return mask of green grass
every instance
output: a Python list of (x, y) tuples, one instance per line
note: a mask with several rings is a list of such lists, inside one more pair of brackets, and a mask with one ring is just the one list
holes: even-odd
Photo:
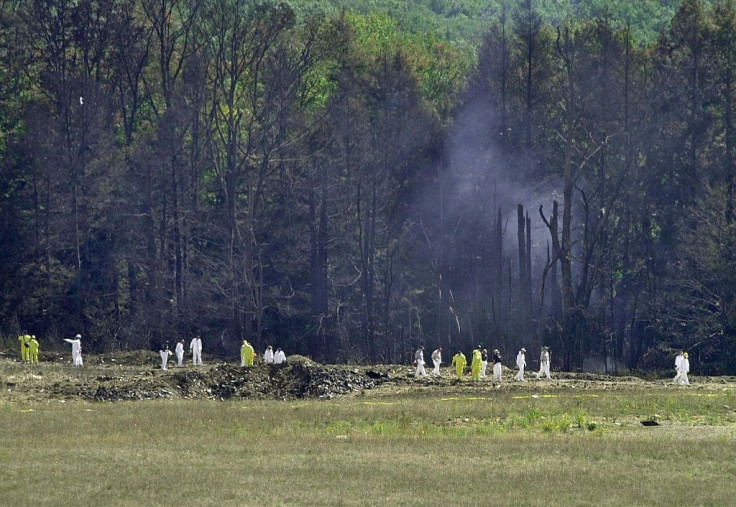
[[(736, 494), (736, 431), (735, 398), (732, 390), (703, 392), (660, 388), (612, 392), (589, 391), (582, 395), (559, 393), (535, 398), (520, 392), (456, 393), (444, 397), (442, 392), (366, 395), (330, 401), (268, 401), (224, 402), (183, 400), (91, 404), (78, 401), (0, 402), (0, 497), (4, 505), (342, 505), (411, 504), (582, 505), (727, 505)], [(657, 414), (662, 426), (644, 429), (637, 421)]]

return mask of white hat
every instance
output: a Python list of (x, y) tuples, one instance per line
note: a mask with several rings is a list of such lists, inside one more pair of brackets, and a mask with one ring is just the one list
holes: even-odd
[(79, 334), (77, 334), (75, 338), (80, 339), (81, 339), (81, 335)]

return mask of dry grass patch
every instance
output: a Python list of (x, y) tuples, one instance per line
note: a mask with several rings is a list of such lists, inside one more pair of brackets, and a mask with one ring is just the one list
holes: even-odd
[[(265, 401), (225, 402), (182, 400), (90, 404), (82, 401), (0, 402), (0, 497), (6, 505), (414, 505), (418, 504), (583, 505), (727, 505), (736, 495), (736, 423), (732, 391), (714, 391), (698, 397), (696, 392), (663, 388), (610, 393), (592, 392), (585, 396), (532, 397), (513, 392), (404, 392), (400, 394), (374, 393), (332, 401)], [(662, 426), (646, 429), (637, 421), (658, 414)]]

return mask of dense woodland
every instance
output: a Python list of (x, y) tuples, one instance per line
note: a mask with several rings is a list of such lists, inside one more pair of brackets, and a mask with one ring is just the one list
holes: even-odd
[(676, 347), (688, 349), (695, 373), (736, 373), (736, 6), (732, 0), (634, 3), (638, 10), (621, 10), (628, 2), (554, 2), (495, 2), (417, 1), (417, 11), (364, 8), (382, 2), (355, 2), (355, 10), (336, 2), (257, 3), (244, 0), (1, 0), (0, 5), (0, 325), (9, 340), (25, 329), (51, 348), (70, 335), (82, 333), (87, 351), (150, 348), (201, 333), (206, 352), (234, 355), (244, 337), (261, 349), (268, 343), (327, 362), (407, 362), (418, 345), (452, 352), (482, 344), (511, 358), (522, 345), (535, 356), (541, 345), (551, 345), (554, 367), (570, 369), (671, 369)]

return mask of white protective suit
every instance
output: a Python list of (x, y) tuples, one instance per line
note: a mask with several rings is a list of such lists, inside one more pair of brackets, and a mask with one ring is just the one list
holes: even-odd
[(82, 349), (81, 342), (81, 335), (77, 334), (75, 339), (64, 339), (64, 341), (72, 344), (72, 363), (73, 367), (82, 367), (83, 363), (81, 349)]
[(414, 362), (416, 366), (415, 377), (421, 376), (426, 377), (427, 375), (426, 371), (424, 367), (425, 362), (423, 358), (423, 347), (420, 347), (415, 354), (415, 360)]
[(168, 348), (159, 351), (160, 353), (161, 358), (162, 362), (161, 367), (162, 370), (167, 370), (167, 363), (168, 359), (171, 354), (171, 352)]
[(516, 364), (519, 370), (515, 377), (515, 381), (524, 381), (524, 370), (526, 365), (525, 356), (525, 349), (523, 349), (518, 352), (516, 360)]
[(679, 385), (690, 385), (688, 377), (689, 369), (689, 359), (686, 353), (682, 359), (679, 369)]
[(286, 356), (282, 349), (277, 349), (273, 359), (274, 364), (281, 364), (286, 362)]
[(550, 372), (550, 354), (547, 348), (543, 348), (540, 357), (540, 369), (536, 376), (537, 380), (540, 376), (545, 375), (547, 379), (551, 379)]
[(441, 376), (440, 370), (440, 366), (442, 361), (441, 352), (441, 347), (432, 352), (431, 358), (433, 362), (434, 368), (431, 373), (432, 375), (437, 376)]
[(680, 383), (681, 377), (681, 372), (680, 370), (683, 358), (683, 352), (679, 352), (681, 353), (675, 358), (675, 365), (676, 375), (673, 380), (673, 383)]
[(274, 352), (272, 346), (268, 346), (264, 354), (264, 360), (266, 364), (269, 364), (274, 363), (275, 357)]
[(202, 360), (201, 356), (202, 352), (202, 345), (201, 338), (197, 336), (197, 337), (193, 338), (190, 344), (190, 349), (192, 352), (193, 365), (202, 365)]
[(184, 345), (182, 341), (179, 341), (176, 346), (175, 351), (177, 358), (177, 367), (181, 368), (182, 366), (183, 368), (184, 350)]
[(500, 353), (497, 349), (493, 351), (492, 359), (493, 365), (493, 382), (502, 382), (502, 359)]

